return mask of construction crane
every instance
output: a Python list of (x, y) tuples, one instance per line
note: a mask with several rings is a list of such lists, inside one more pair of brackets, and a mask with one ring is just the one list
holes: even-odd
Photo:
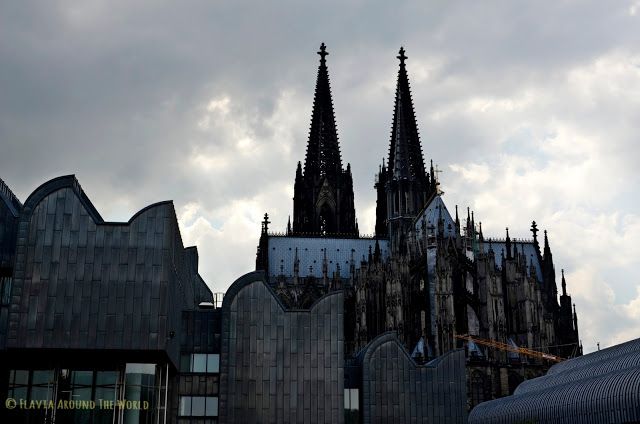
[(494, 340), (480, 338), (475, 336), (467, 335), (455, 335), (455, 338), (473, 342), (477, 344), (511, 352), (537, 358), (544, 359), (554, 362), (560, 362), (566, 359), (551, 354), (526, 348), (514, 346)]

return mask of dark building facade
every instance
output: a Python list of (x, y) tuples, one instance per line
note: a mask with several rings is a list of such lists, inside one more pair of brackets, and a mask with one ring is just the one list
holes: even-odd
[(363, 423), (401, 422), (457, 423), (466, 422), (466, 390), (464, 369), (461, 365), (464, 361), (464, 351), (460, 349), (450, 351), (426, 364), (418, 365), (402, 345), (394, 332), (386, 332), (375, 338), (358, 356), (358, 361), (362, 363), (362, 371)]
[[(206, 422), (216, 422), (219, 384), (217, 379), (220, 344), (220, 311), (199, 309), (201, 302), (212, 304), (212, 294), (197, 272), (197, 249), (183, 247), (172, 202), (163, 202), (148, 206), (123, 223), (105, 222), (73, 176), (64, 176), (39, 186), (22, 205), (2, 182), (0, 212), (4, 220), (1, 228), (3, 256), (2, 268), (4, 297), (2, 309), (0, 387), (5, 403), (0, 421), (37, 423), (176, 422), (181, 415), (191, 416), (185, 405), (187, 400), (197, 403), (194, 415), (203, 417), (205, 407), (212, 409)], [(207, 359), (216, 370), (208, 373)], [(205, 358), (205, 369), (199, 363)]]
[(230, 287), (225, 296), (223, 307), (220, 420), (229, 423), (375, 423), (392, 422), (465, 423), (467, 416), (463, 350), (455, 350), (427, 364), (417, 364), (393, 333), (386, 333), (373, 341), (351, 360), (344, 360), (344, 292), (339, 290), (323, 295), (308, 309), (289, 308), (268, 284), (264, 272), (254, 272), (241, 277)]
[[(374, 185), (377, 195), (375, 236), (366, 237), (341, 227), (333, 225), (299, 226), (302, 193), (316, 193), (311, 189), (299, 189), (304, 174), (299, 163), (295, 178), (294, 226), (281, 233), (272, 233), (266, 213), (257, 251), (256, 269), (264, 271), (269, 284), (285, 304), (291, 307), (308, 306), (321, 296), (336, 290), (344, 290), (344, 322), (345, 354), (348, 361), (375, 338), (387, 331), (396, 331), (400, 341), (418, 361), (426, 361), (464, 347), (467, 353), (467, 391), (469, 408), (486, 400), (511, 394), (521, 381), (544, 374), (551, 364), (538, 357), (489, 348), (459, 339), (462, 335), (470, 335), (491, 343), (538, 350), (565, 358), (581, 355), (577, 316), (562, 272), (562, 291), (558, 299), (555, 267), (547, 233), (539, 242), (537, 223), (532, 223), (530, 239), (512, 238), (507, 228), (505, 238), (485, 237), (471, 210), (467, 209), (466, 220), (459, 218), (457, 205), (454, 218), (447, 208), (433, 163), (426, 169), (410, 88), (405, 51), (401, 47), (387, 162), (379, 166)], [(326, 48), (322, 45), (305, 164), (331, 163), (331, 169), (341, 169), (336, 158), (340, 155), (326, 64)], [(342, 222), (343, 216), (335, 209), (323, 209), (324, 201), (315, 195), (307, 204), (307, 222)], [(324, 180), (323, 187), (337, 187), (315, 166), (314, 182)], [(341, 199), (340, 204), (353, 205), (353, 191), (341, 190), (350, 200)], [(332, 211), (330, 215), (321, 215), (321, 210)], [(349, 208), (346, 216), (354, 221)], [(320, 216), (332, 216), (328, 221)]]
[[(364, 354), (364, 361), (344, 361), (344, 291), (336, 290), (321, 296), (305, 307), (294, 307), (282, 301), (261, 271), (248, 274), (233, 283), (225, 297), (211, 292), (198, 273), (198, 249), (183, 246), (172, 202), (159, 202), (143, 209), (126, 222), (105, 222), (72, 175), (56, 178), (38, 187), (22, 204), (2, 181), (0, 203), (2, 258), (2, 309), (0, 333), (0, 423), (201, 423), (360, 422), (367, 417), (393, 417), (401, 413), (377, 402), (375, 381), (397, 382), (399, 371), (415, 374), (426, 390), (420, 390), (421, 402), (434, 405), (445, 395), (447, 409), (458, 411), (455, 422), (462, 423), (467, 415), (462, 400), (464, 360), (459, 354), (446, 360), (447, 367), (416, 364), (396, 339), (392, 343), (399, 355), (389, 358)], [(417, 395), (403, 384), (393, 392), (395, 409), (405, 392)], [(436, 422), (424, 415), (422, 422)]]
[(288, 310), (270, 290), (261, 274), (249, 274), (233, 285), (226, 295), (222, 310), (224, 316), (222, 378), (223, 391), (221, 418), (227, 423), (343, 423), (344, 410), (343, 393), (344, 388), (343, 333), (343, 296), (341, 291), (336, 291), (321, 298), (307, 310)]

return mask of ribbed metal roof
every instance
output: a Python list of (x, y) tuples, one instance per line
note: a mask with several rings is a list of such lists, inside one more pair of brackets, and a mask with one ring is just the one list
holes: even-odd
[[(512, 240), (512, 245), (516, 244), (519, 255), (523, 250), (527, 261), (527, 268), (532, 261), (536, 272), (537, 279), (541, 282), (543, 281), (541, 266), (534, 243), (531, 241)], [(485, 242), (479, 244), (482, 251), (486, 253), (491, 248), (496, 256), (496, 265), (501, 269), (502, 264), (500, 260), (501, 252), (504, 252), (505, 257), (507, 254), (505, 241), (501, 240), (497, 241), (486, 239)]]
[(469, 419), (469, 424), (508, 423), (532, 421), (540, 424), (549, 423), (613, 423), (636, 422), (640, 420), (640, 338), (610, 348), (561, 363), (553, 366), (545, 376), (523, 382), (512, 396), (479, 404), (471, 413)]
[[(339, 264), (341, 278), (349, 278), (350, 264), (352, 257), (356, 269), (360, 268), (363, 258), (368, 260), (369, 248), (373, 254), (377, 240), (360, 238), (355, 239), (343, 238), (328, 238), (320, 237), (312, 238), (271, 236), (268, 242), (269, 256), (269, 276), (283, 275), (287, 277), (294, 277), (294, 263), (297, 248), (299, 262), (299, 277), (313, 276), (319, 278), (323, 277), (323, 263), (326, 251), (327, 265), (327, 271), (330, 279), (336, 271)], [(378, 240), (382, 259), (386, 259), (389, 255), (388, 240)]]
[(433, 226), (435, 232), (438, 227), (438, 222), (441, 216), (444, 222), (444, 233), (446, 237), (455, 236), (456, 228), (454, 219), (451, 216), (440, 195), (436, 195), (426, 208), (420, 213), (415, 222), (415, 230), (418, 235), (421, 235), (423, 230), (423, 225), (428, 235), (430, 225)]

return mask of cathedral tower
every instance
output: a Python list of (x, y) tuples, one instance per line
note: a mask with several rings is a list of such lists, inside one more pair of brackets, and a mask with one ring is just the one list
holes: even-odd
[(405, 243), (404, 238), (412, 221), (426, 204), (427, 200), (435, 191), (435, 179), (432, 166), (431, 176), (426, 174), (415, 115), (413, 106), (405, 62), (407, 58), (403, 47), (397, 57), (400, 61), (395, 100), (394, 112), (387, 167), (383, 164), (376, 179), (377, 201), (376, 236), (381, 237), (389, 236), (393, 251), (402, 251)]
[(353, 185), (350, 164), (343, 170), (336, 127), (326, 59), (328, 53), (323, 42), (318, 53), (320, 57), (311, 122), (304, 166), (298, 161), (294, 187), (294, 209), (293, 234), (311, 233), (321, 235), (357, 236), (358, 232), (355, 215)]

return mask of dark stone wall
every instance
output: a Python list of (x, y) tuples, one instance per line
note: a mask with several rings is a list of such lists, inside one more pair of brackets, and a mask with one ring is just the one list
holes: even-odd
[(108, 223), (103, 221), (73, 176), (64, 176), (41, 185), (27, 200), (19, 217), (14, 276), (7, 342), (9, 348), (82, 349), (117, 349), (143, 351), (165, 351), (177, 368), (179, 360), (179, 341), (175, 336), (179, 330), (182, 310), (194, 309), (205, 294), (197, 285), (201, 283), (196, 270), (189, 267), (194, 261), (185, 253), (172, 202), (164, 202), (152, 205), (140, 211), (126, 223)]
[(275, 295), (267, 285), (262, 272), (254, 272), (241, 277), (228, 290), (223, 303), (221, 373), (220, 422), (233, 423), (340, 423), (344, 422), (343, 292), (334, 292), (323, 297), (308, 310), (294, 310), (286, 311)]
[(180, 335), (182, 352), (197, 353), (220, 353), (221, 321), (221, 308), (216, 309), (189, 311), (182, 311), (182, 323)]
[[(13, 266), (15, 255), (18, 216), (22, 206), (1, 179), (0, 181), (0, 277), (10, 278), (13, 273)], [(6, 334), (8, 326), (9, 307), (4, 305), (0, 304), (0, 350), (5, 349), (6, 339)], [(2, 281), (0, 281), (0, 291), (2, 288)]]
[(393, 332), (383, 334), (372, 341), (361, 354), (362, 362), (362, 411), (364, 423), (412, 422), (435, 423), (466, 423), (466, 399), (465, 358), (463, 350), (453, 350), (423, 366), (416, 365)]
[(18, 223), (18, 217), (19, 209), (16, 209), (10, 200), (0, 191), (0, 269), (12, 268), (13, 264)]

